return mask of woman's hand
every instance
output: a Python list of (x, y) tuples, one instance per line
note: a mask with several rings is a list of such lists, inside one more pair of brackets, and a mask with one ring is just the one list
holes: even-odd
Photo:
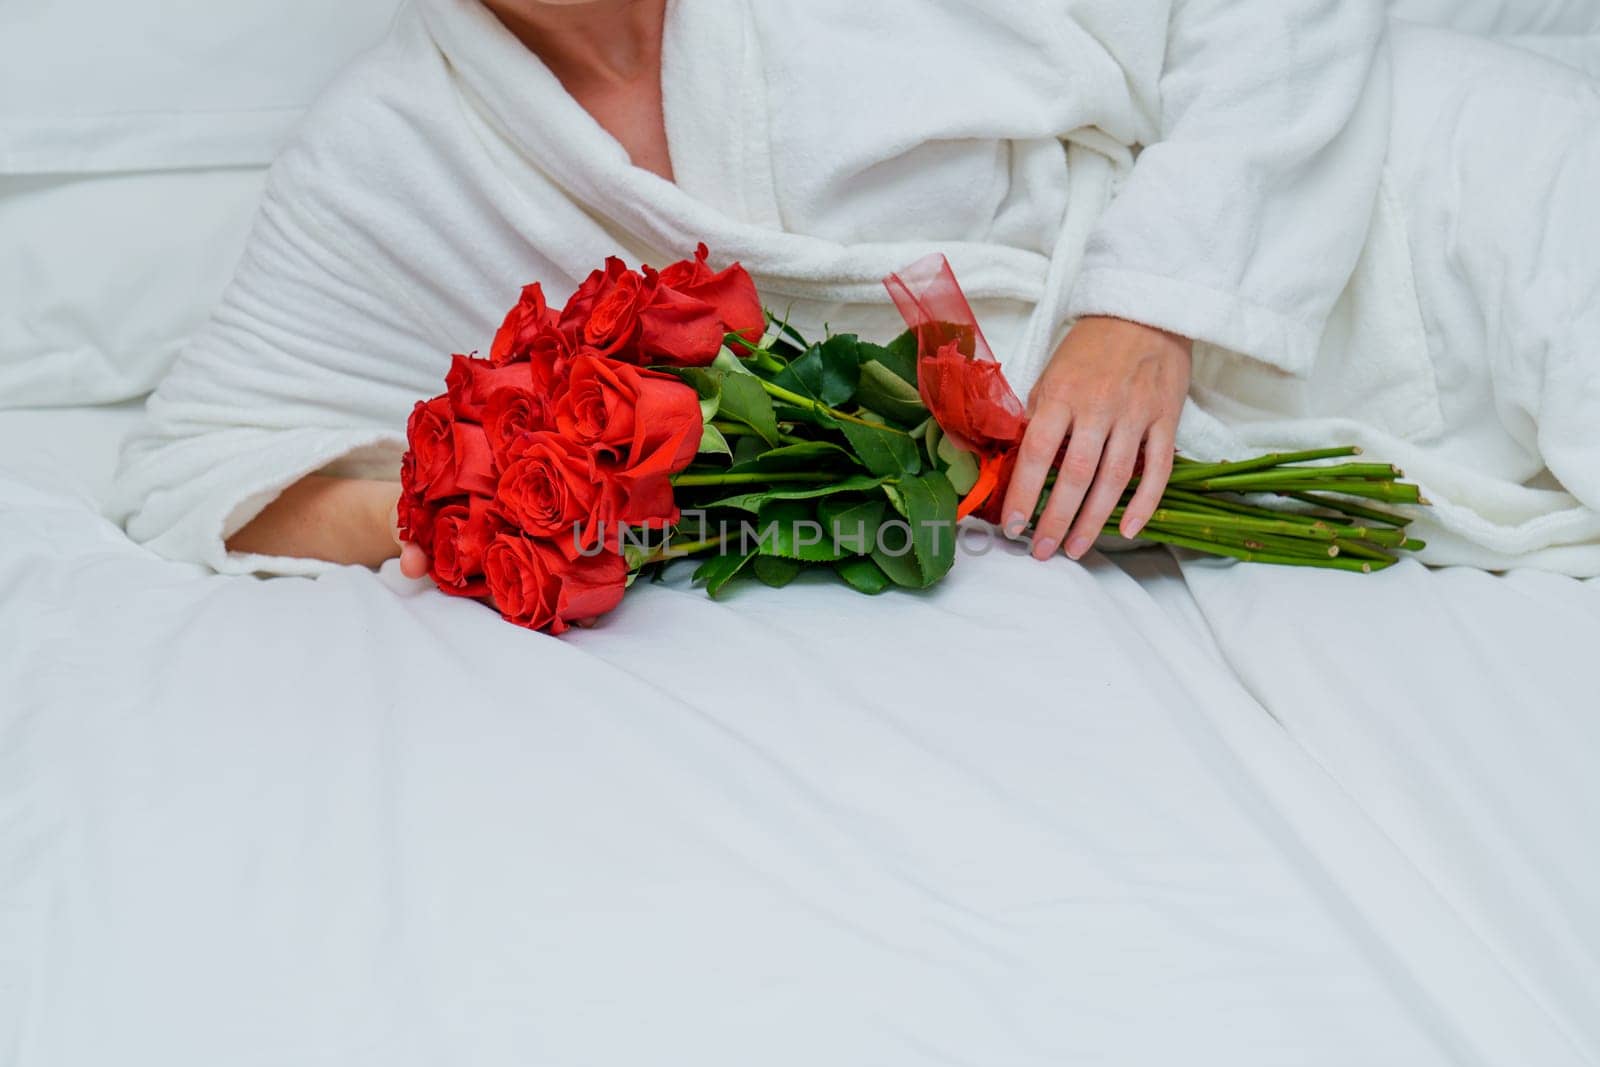
[(1171, 472), (1176, 431), (1190, 380), (1192, 341), (1161, 330), (1114, 318), (1085, 317), (1073, 327), (1029, 397), (1030, 424), (1004, 504), (1005, 532), (1018, 537), (1034, 514), (1048, 474), (1070, 437), (1049, 502), (1034, 529), (1033, 556), (1046, 560), (1064, 543), (1071, 559), (1081, 558), (1095, 542), (1130, 481), (1142, 450), (1144, 463), (1141, 480), (1118, 528), (1125, 537), (1135, 536), (1152, 517)]
[(399, 537), (396, 510), (400, 488), (395, 482), (310, 475), (287, 488), (254, 518), (226, 541), (229, 551), (276, 556), (316, 559), (376, 568), (387, 560), (400, 556), (402, 572), (411, 578), (426, 575), (429, 563), (420, 546), (402, 544)]

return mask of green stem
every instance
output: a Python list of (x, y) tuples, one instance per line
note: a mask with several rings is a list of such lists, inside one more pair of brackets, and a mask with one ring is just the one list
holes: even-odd
[(1312, 493), (1298, 491), (1281, 494), (1292, 499), (1363, 520), (1380, 523), (1390, 527), (1404, 528), (1412, 522), (1411, 518), (1361, 506), (1351, 501), (1325, 498)]
[[(742, 423), (736, 423), (716, 421), (710, 424), (728, 438), (742, 437), (761, 437), (760, 432)], [(780, 433), (777, 440), (780, 445), (788, 445), (804, 443), (804, 439), (793, 435)]]
[[(1405, 538), (1403, 533), (1388, 526), (1367, 527), (1325, 516), (1302, 512), (1261, 508), (1240, 504), (1210, 496), (1170, 491), (1162, 497), (1162, 506), (1168, 506), (1169, 498), (1181, 506), (1180, 510), (1197, 509), (1201, 510), (1214, 509), (1269, 521), (1312, 521), (1327, 527), (1339, 537), (1367, 541), (1393, 548), (1400, 547)], [(1356, 509), (1370, 516), (1377, 516), (1383, 513)]]
[(1307, 491), (1329, 492), (1399, 503), (1421, 503), (1420, 491), (1417, 486), (1404, 483), (1310, 478), (1291, 476), (1286, 472), (1269, 471), (1258, 473), (1214, 477), (1186, 484), (1187, 487), (1210, 491), (1220, 491), (1288, 494), (1292, 492)]
[(814, 399), (808, 398), (763, 379), (759, 379), (764, 390), (772, 397), (799, 408), (808, 409), (832, 419), (851, 423), (904, 436), (909, 436), (905, 431), (883, 424), (874, 422), (844, 413), (829, 407)]
[(721, 549), (726, 542), (722, 536), (703, 540), (679, 544), (668, 543), (639, 562), (641, 568), (689, 557), (712, 548)]
[(1186, 508), (1190, 507), (1214, 510), (1225, 513), (1271, 520), (1278, 520), (1287, 517), (1314, 519), (1338, 526), (1343, 524), (1315, 516), (1311, 516), (1296, 512), (1290, 512), (1251, 505), (1220, 496), (1171, 488), (1163, 494), (1161, 506), (1168, 506), (1169, 500)]
[(741, 473), (699, 474), (690, 473), (673, 476), (671, 480), (675, 487), (687, 487), (803, 482), (825, 482), (839, 477), (838, 473), (818, 472), (784, 472), (778, 473), (756, 472)]
[(725, 538), (717, 537), (681, 544), (670, 544), (662, 550), (666, 558), (675, 558), (693, 555), (711, 548), (721, 548), (725, 542)]
[(1391, 563), (1396, 561), (1395, 557), (1368, 543), (1361, 541), (1340, 538), (1335, 543), (1343, 553), (1354, 557)]
[(1256, 534), (1294, 537), (1330, 545), (1339, 533), (1325, 522), (1313, 521), (1294, 522), (1292, 513), (1283, 513), (1282, 517), (1269, 520), (1250, 516), (1215, 514), (1198, 514), (1178, 508), (1164, 506), (1157, 509), (1151, 520), (1159, 524), (1178, 523), (1191, 526), (1202, 525), (1209, 529), (1232, 530), (1242, 534)]
[(1333, 542), (1291, 536), (1273, 535), (1258, 532), (1223, 529), (1205, 526), (1166, 522), (1162, 523), (1152, 522), (1151, 526), (1158, 532), (1179, 535), (1218, 544), (1298, 558), (1317, 559), (1333, 558), (1342, 554)]
[(1215, 478), (1260, 477), (1278, 477), (1286, 481), (1336, 480), (1340, 479), (1386, 481), (1391, 482), (1404, 475), (1398, 468), (1387, 464), (1354, 464), (1296, 465), (1274, 467), (1263, 471), (1214, 473), (1203, 469), (1192, 468), (1174, 471), (1169, 483), (1179, 485), (1200, 482)]
[(1278, 467), (1288, 464), (1361, 455), (1361, 449), (1351, 446), (1298, 452), (1269, 454), (1243, 461), (1206, 464), (1183, 460), (1175, 466), (1173, 481), (1178, 480), (1180, 474), (1185, 481), (1196, 477), (1211, 477), (1260, 471)]
[(1186, 548), (1213, 555), (1227, 556), (1249, 562), (1339, 570), (1367, 573), (1392, 565), (1374, 561), (1359, 560), (1342, 557), (1304, 557), (1285, 555), (1210, 542), (1147, 528), (1139, 534), (1139, 539)]

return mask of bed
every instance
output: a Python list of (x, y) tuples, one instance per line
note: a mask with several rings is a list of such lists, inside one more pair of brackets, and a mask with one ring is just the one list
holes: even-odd
[[(27, 294), (59, 312), (36, 316), (35, 360), (0, 364), (0, 681), (0, 1062), (21, 1067), (220, 1064), (749, 1065), (885, 1064), (1600, 1065), (1600, 805), (1599, 584), (1539, 574), (1400, 567), (1371, 577), (1230, 565), (1157, 550), (1043, 565), (1002, 549), (967, 558), (937, 592), (874, 600), (820, 583), (709, 600), (679, 572), (637, 591), (603, 627), (551, 640), (522, 632), (397, 574), (345, 568), (318, 580), (226, 578), (152, 556), (100, 515), (119, 443), (141, 417), (135, 396), (208, 299), (260, 173), (248, 150), (212, 140), (207, 162), (172, 167), (181, 190), (107, 155), (67, 181), (13, 152), (0, 211), (79, 210), (89, 188), (138, 202), (189, 201), (199, 237), (165, 247), (197, 283), (99, 292), (141, 302), (141, 315), (70, 340), (81, 277), (66, 250), (30, 251)], [(1548, 4), (1540, 20), (1473, 23), (1583, 55), (1600, 14)], [(331, 52), (382, 30), (383, 4), (365, 4)]]

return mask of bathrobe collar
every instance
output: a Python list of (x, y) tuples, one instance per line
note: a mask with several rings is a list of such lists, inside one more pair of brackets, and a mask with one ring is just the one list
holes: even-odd
[(845, 244), (785, 231), (774, 183), (762, 51), (746, 0), (671, 0), (664, 40), (664, 93), (668, 137), (678, 185), (633, 165), (622, 146), (581, 108), (554, 76), (479, 0), (415, 0), (415, 11), (448, 64), (458, 91), (504, 145), (490, 148), (503, 165), (528, 169), (513, 181), (548, 181), (620, 232), (628, 245), (676, 259), (706, 241), (719, 261), (742, 260), (770, 295), (853, 303), (886, 303), (881, 278), (907, 263), (935, 251), (946, 251), (971, 296), (1037, 302), (1049, 262), (1043, 256), (1001, 246), (915, 241)]

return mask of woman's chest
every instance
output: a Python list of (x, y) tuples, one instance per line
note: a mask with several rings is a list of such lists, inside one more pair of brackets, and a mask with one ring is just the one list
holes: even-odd
[(573, 97), (598, 125), (619, 142), (634, 166), (647, 170), (670, 181), (674, 175), (664, 115), (660, 63), (656, 62), (625, 82), (613, 82), (590, 87), (578, 85), (571, 88)]

